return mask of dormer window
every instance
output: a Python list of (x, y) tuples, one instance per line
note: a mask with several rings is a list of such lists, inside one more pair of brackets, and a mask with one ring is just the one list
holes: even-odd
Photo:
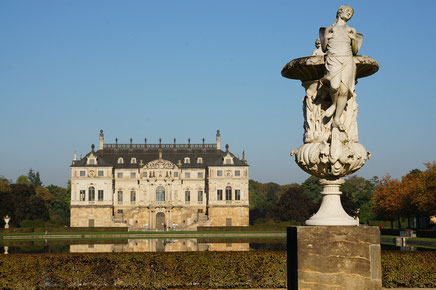
[(226, 158), (225, 160), (225, 164), (232, 164), (232, 160), (230, 158)]
[(202, 157), (198, 157), (197, 159), (197, 163), (200, 164), (204, 163), (203, 162), (203, 158)]
[(136, 158), (132, 157), (131, 160), (131, 164), (136, 164), (137, 163)]
[(121, 158), (118, 158), (118, 164), (123, 164), (124, 162), (123, 158), (119, 157)]
[(190, 163), (190, 158), (189, 157), (185, 157), (184, 160), (185, 165), (186, 163)]
[(88, 160), (88, 164), (90, 165), (94, 165), (95, 163), (95, 159), (93, 158), (89, 159)]

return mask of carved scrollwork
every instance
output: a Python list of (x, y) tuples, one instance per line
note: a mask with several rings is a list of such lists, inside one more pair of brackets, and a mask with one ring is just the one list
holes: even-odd
[(160, 159), (158, 159), (145, 164), (146, 165), (142, 168), (147, 169), (174, 169), (178, 167), (173, 163), (169, 161)]
[(303, 99), (304, 127), (304, 144), (297, 149), (292, 151), (290, 155), (295, 155), (295, 159), (300, 168), (312, 175), (328, 179), (342, 177), (346, 176), (358, 170), (363, 166), (370, 155), (362, 145), (358, 143), (358, 133), (357, 122), (358, 108), (355, 92), (348, 100), (346, 106), (341, 116), (341, 123), (345, 125), (343, 132), (337, 128), (332, 126), (332, 116), (328, 117), (327, 110), (331, 107), (332, 103), (331, 98), (327, 89), (319, 80), (302, 82), (302, 84), (306, 91), (306, 95)]

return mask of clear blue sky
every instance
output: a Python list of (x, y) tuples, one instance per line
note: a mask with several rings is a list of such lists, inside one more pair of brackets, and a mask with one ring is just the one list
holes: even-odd
[(223, 145), (228, 143), (232, 152), (239, 156), (245, 150), (252, 178), (263, 182), (272, 181), (282, 184), (303, 181), (309, 176), (298, 168), (289, 152), (302, 144), (303, 120), (301, 100), (305, 93), (299, 82), (281, 77), (281, 69), (289, 60), (311, 54), (319, 27), (333, 24), (338, 6), (345, 3), (355, 8), (355, 14), (348, 24), (365, 35), (360, 54), (368, 55), (380, 63), (380, 71), (374, 75), (360, 80), (356, 90), (358, 96), (360, 141), (372, 154), (372, 159), (356, 174), (366, 177), (390, 175), (400, 177), (415, 168), (424, 169), (423, 162), (436, 160), (436, 96), (435, 91), (436, 1), (346, 1), (159, 1), (43, 1), (5, 1), (0, 1), (0, 133), (0, 175), (14, 180), (31, 168), (39, 170), (44, 183), (66, 186), (74, 151), (84, 155), (89, 152), (91, 143), (98, 144), (98, 131), (104, 128), (106, 142), (113, 143), (116, 137), (123, 143), (128, 143), (131, 136), (139, 144), (146, 136), (150, 143), (157, 143), (161, 136), (164, 143), (171, 143), (174, 137), (182, 144), (190, 137), (193, 143), (200, 143), (203, 137), (209, 142), (214, 142), (216, 130), (221, 129)]

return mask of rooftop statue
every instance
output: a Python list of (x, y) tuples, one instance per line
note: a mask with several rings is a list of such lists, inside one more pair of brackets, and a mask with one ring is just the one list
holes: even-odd
[(361, 168), (370, 156), (363, 145), (359, 144), (358, 136), (357, 121), (358, 106), (356, 100), (355, 86), (358, 78), (366, 77), (375, 73), (379, 67), (376, 61), (366, 56), (358, 55), (364, 37), (346, 24), (355, 13), (351, 7), (343, 5), (338, 8), (335, 22), (327, 28), (322, 27), (319, 31), (319, 38), (315, 43), (317, 49), (313, 51), (312, 56), (297, 58), (286, 64), (282, 71), (282, 76), (293, 79), (300, 79), (307, 95), (303, 98), (304, 128), (304, 144), (291, 152), (297, 163), (304, 171), (321, 178), (321, 182), (324, 186), (323, 192), (324, 196), (320, 211), (306, 223), (312, 225), (356, 225), (356, 221), (345, 213), (340, 203), (340, 196), (339, 186), (345, 181), (340, 178), (351, 174)]

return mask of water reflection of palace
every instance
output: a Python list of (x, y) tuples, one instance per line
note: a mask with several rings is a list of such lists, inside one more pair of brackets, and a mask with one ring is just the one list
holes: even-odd
[(198, 243), (196, 239), (129, 239), (126, 243), (104, 244), (82, 244), (70, 245), (70, 253), (83, 253), (116, 252), (168, 252), (191, 251), (250, 251), (249, 243)]

